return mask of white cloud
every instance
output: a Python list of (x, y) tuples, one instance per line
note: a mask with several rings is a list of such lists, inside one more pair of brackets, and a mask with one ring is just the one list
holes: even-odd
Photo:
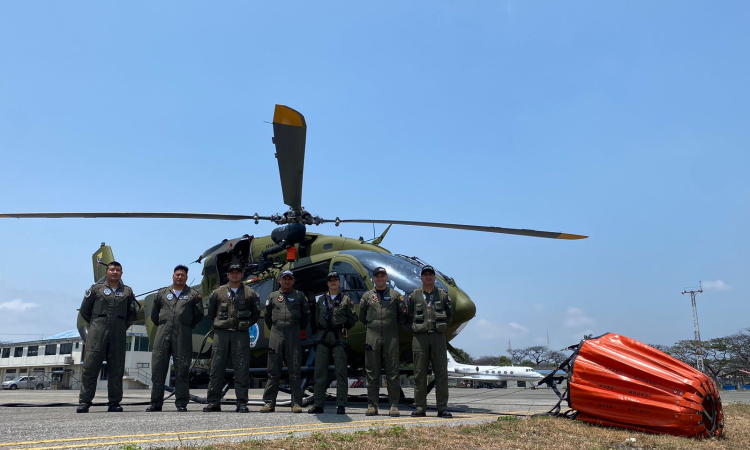
[(515, 322), (512, 322), (508, 324), (511, 329), (518, 332), (524, 333), (528, 333), (529, 329)]
[(19, 312), (23, 312), (28, 309), (40, 307), (35, 303), (29, 302), (25, 302), (20, 299), (15, 299), (10, 301), (0, 303), (0, 310), (5, 310)]
[(484, 340), (490, 340), (516, 338), (523, 336), (529, 333), (529, 329), (521, 324), (515, 322), (507, 323), (498, 323), (486, 320), (487, 319), (479, 319), (470, 323), (474, 326), (471, 327), (472, 333), (476, 335), (477, 339)]
[(570, 328), (574, 328), (585, 327), (593, 325), (595, 322), (592, 318), (588, 317), (586, 313), (582, 309), (575, 307), (570, 307), (566, 310), (564, 322), (564, 326)]
[(731, 286), (727, 285), (723, 280), (717, 280), (713, 281), (703, 281), (702, 286), (704, 290), (721, 291), (728, 291), (732, 289)]

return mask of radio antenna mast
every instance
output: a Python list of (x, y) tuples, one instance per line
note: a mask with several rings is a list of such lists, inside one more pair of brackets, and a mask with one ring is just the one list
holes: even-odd
[(699, 287), (684, 288), (681, 294), (689, 293), (691, 296), (691, 300), (693, 313), (694, 335), (696, 349), (697, 369), (704, 373), (704, 367), (702, 351), (702, 347), (699, 329), (696, 301), (696, 294), (703, 293), (701, 280), (699, 283)]

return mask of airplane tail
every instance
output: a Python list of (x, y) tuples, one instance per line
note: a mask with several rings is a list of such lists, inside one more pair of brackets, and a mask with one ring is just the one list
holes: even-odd
[(447, 358), (448, 366), (449, 368), (454, 366), (458, 364), (457, 363), (450, 353), (450, 351), (447, 351)]
[(96, 250), (92, 256), (94, 282), (96, 283), (102, 281), (106, 278), (106, 265), (115, 260), (114, 258), (111, 247), (102, 242), (100, 248)]

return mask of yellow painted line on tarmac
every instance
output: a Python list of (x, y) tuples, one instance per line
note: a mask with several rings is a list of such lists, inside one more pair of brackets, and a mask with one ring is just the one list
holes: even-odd
[[(9, 443), (0, 443), (0, 447), (7, 447), (70, 442), (99, 441), (106, 439), (119, 439), (118, 441), (39, 447), (23, 447), (27, 450), (57, 450), (110, 445), (154, 443), (159, 442), (182, 441), (205, 439), (218, 439), (234, 437), (243, 437), (286, 433), (333, 430), (355, 428), (360, 428), (368, 424), (377, 426), (388, 425), (429, 423), (436, 422), (445, 422), (446, 419), (432, 417), (428, 418), (403, 420), (398, 418), (384, 419), (373, 422), (373, 420), (365, 420), (332, 425), (322, 423), (318, 425), (302, 424), (283, 426), (274, 426), (247, 428), (187, 431), (180, 432), (155, 433), (132, 435), (124, 435), (70, 438), (52, 440), (32, 441)], [(470, 415), (457, 415), (453, 418), (467, 420), (482, 420), (491, 414), (472, 414)], [(145, 437), (158, 437), (160, 436), (176, 436), (157, 439), (141, 439)], [(270, 431), (261, 431), (270, 429)]]

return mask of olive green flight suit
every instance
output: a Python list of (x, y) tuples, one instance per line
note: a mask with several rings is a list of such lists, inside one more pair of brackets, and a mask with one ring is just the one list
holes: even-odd
[(292, 396), (292, 406), (297, 405), (302, 406), (301, 375), (301, 340), (300, 331), (306, 329), (309, 319), (309, 308), (307, 300), (303, 293), (294, 289), (289, 292), (278, 291), (271, 293), (267, 301), (264, 319), (270, 332), (268, 354), (268, 380), (263, 393), (263, 401), (268, 405), (275, 405), (279, 387), (279, 381), (282, 370), (283, 355), (286, 354), (286, 358), (289, 376), (289, 380)]
[(390, 405), (394, 406), (398, 405), (400, 395), (399, 376), (399, 349), (398, 326), (407, 320), (407, 311), (402, 296), (398, 291), (388, 288), (382, 292), (375, 290), (367, 291), (361, 299), (359, 319), (367, 327), (365, 349), (365, 364), (369, 407), (378, 408), (381, 371), (381, 360), (385, 369), (387, 389)]
[(235, 294), (228, 283), (215, 290), (209, 300), (208, 317), (213, 320), (214, 333), (212, 351), (212, 359), (207, 397), (208, 405), (220, 406), (228, 359), (231, 352), (236, 398), (238, 405), (247, 403), (249, 385), (250, 341), (249, 330), (258, 320), (260, 316), (259, 295), (248, 286), (242, 284)]
[(95, 395), (96, 387), (103, 361), (106, 359), (108, 372), (108, 405), (115, 405), (121, 402), (123, 394), (123, 378), (125, 362), (126, 331), (129, 325), (135, 321), (139, 307), (131, 288), (120, 282), (118, 288), (114, 290), (105, 282), (92, 285), (86, 292), (80, 310), (82, 318), (90, 324), (86, 342), (81, 386), (79, 396), (79, 403), (90, 405)]
[(414, 290), (408, 297), (408, 311), (414, 333), (412, 342), (415, 384), (414, 391), (414, 397), (417, 410), (424, 412), (426, 408), (427, 382), (427, 372), (430, 361), (435, 379), (436, 399), (438, 412), (445, 410), (447, 406), (449, 394), (447, 380), (447, 343), (445, 334), (453, 313), (450, 298), (446, 292), (436, 287), (431, 293), (425, 293), (422, 288)]
[(152, 383), (151, 404), (161, 406), (163, 402), (165, 380), (168, 372), (170, 357), (174, 358), (175, 382), (175, 403), (177, 407), (186, 407), (189, 401), (189, 370), (193, 354), (192, 343), (192, 329), (204, 319), (203, 299), (198, 291), (186, 286), (178, 296), (172, 287), (162, 288), (155, 297), (151, 314), (151, 320), (157, 326), (152, 355)]
[(316, 306), (317, 310), (317, 336), (315, 358), (315, 377), (314, 406), (323, 408), (328, 379), (328, 367), (332, 357), (335, 366), (337, 393), (337, 406), (345, 406), (347, 402), (348, 384), (347, 355), (346, 351), (348, 338), (344, 337), (344, 330), (350, 330), (356, 323), (358, 319), (353, 310), (354, 304), (347, 295), (340, 293), (333, 299), (328, 292), (319, 298)]

